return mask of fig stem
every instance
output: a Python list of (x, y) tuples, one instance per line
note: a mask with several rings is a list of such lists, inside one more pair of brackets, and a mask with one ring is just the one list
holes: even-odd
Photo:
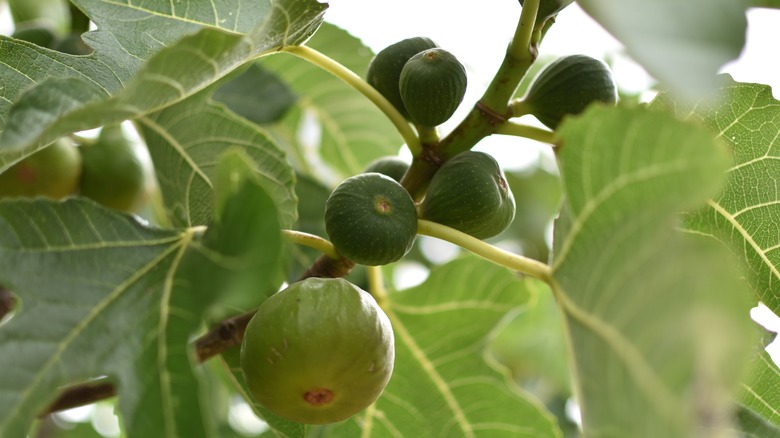
[(501, 126), (496, 132), (496, 134), (509, 135), (527, 138), (530, 139), (549, 144), (555, 144), (556, 140), (556, 136), (553, 132), (543, 129), (509, 121)]
[(385, 307), (387, 296), (387, 291), (384, 285), (383, 275), (381, 266), (366, 266), (367, 273), (368, 285), (368, 290), (381, 308)]
[(282, 235), (288, 242), (312, 248), (318, 250), (328, 257), (335, 260), (342, 257), (336, 250), (332, 243), (321, 237), (316, 235), (294, 230), (286, 230), (282, 230)]
[(362, 78), (337, 61), (310, 47), (304, 45), (284, 46), (282, 51), (292, 54), (313, 64), (334, 75), (364, 95), (372, 102), (389, 118), (400, 134), (413, 155), (419, 154), (421, 150), (420, 141), (409, 123), (399, 111), (382, 95)]
[(425, 220), (418, 220), (418, 234), (426, 235), (448, 241), (461, 247), (479, 256), (497, 264), (541, 280), (549, 284), (552, 282), (551, 270), (549, 266), (538, 261), (501, 249), (467, 234), (443, 225)]

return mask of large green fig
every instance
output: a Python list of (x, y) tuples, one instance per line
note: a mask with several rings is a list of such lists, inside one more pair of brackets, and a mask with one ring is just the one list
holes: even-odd
[(154, 171), (148, 157), (142, 155), (138, 145), (125, 135), (120, 125), (110, 125), (102, 129), (95, 143), (82, 145), (80, 149), (83, 161), (83, 170), (79, 185), (80, 194), (96, 201), (107, 207), (127, 212), (135, 212), (150, 198), (154, 188)]
[(452, 116), (463, 99), (467, 86), (467, 78), (464, 66), (457, 59), (454, 55), (440, 48), (432, 48), (414, 55), (403, 67), (399, 81), (400, 92), (406, 109), (413, 121), (422, 126), (431, 127), (437, 126), (445, 122)]
[(446, 161), (433, 177), (421, 206), (420, 213), (421, 218), (446, 225), (480, 239), (493, 237), (508, 228), (515, 216), (515, 201), (502, 169), (494, 158), (486, 153), (474, 151), (465, 151)]
[(373, 172), (380, 173), (390, 177), (396, 181), (400, 182), (403, 177), (408, 170), (410, 166), (408, 162), (401, 158), (396, 156), (389, 156), (385, 157), (382, 157), (370, 163), (364, 171), (364, 173)]
[(338, 252), (347, 258), (361, 264), (373, 266), (383, 265), (399, 260), (410, 250), (416, 237), (417, 217), (414, 202), (406, 190), (397, 182), (388, 176), (372, 172), (357, 175), (344, 180), (331, 194), (326, 202), (325, 215), (325, 224), (327, 233), (332, 243)]
[(296, 283), (265, 300), (247, 326), (241, 348), (241, 364), (245, 381), (255, 399), (276, 415), (297, 422), (313, 424), (325, 424), (344, 420), (366, 408), (378, 398), (390, 379), (394, 365), (394, 337), (389, 319), (369, 294), (343, 279), (310, 278)]
[(28, 197), (41, 196), (56, 199), (60, 199), (72, 194), (76, 191), (82, 168), (81, 158), (77, 147), (67, 138), (61, 138), (52, 144), (15, 164), (0, 175), (0, 198), (11, 197)]
[(408, 118), (408, 113), (405, 108), (399, 90), (399, 81), (402, 69), (408, 60), (417, 53), (437, 46), (431, 39), (423, 37), (414, 37), (399, 41), (378, 52), (369, 65), (367, 73), (367, 82), (371, 85), (390, 102), (403, 115)]
[(559, 58), (545, 67), (533, 81), (521, 105), (522, 111), (533, 115), (546, 126), (554, 130), (565, 116), (581, 113), (591, 103), (598, 102), (613, 105), (617, 102), (617, 89), (611, 71), (603, 61), (583, 55), (572, 55)]
[[(554, 15), (555, 15), (567, 6), (574, 2), (574, 0), (540, 0), (539, 6), (536, 19), (536, 23), (541, 23), (545, 21)], [(524, 0), (519, 0), (521, 6), (524, 5)]]

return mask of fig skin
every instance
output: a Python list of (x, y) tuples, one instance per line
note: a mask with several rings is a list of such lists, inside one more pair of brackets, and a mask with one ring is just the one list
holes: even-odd
[(356, 175), (345, 180), (334, 190), (326, 201), (325, 216), (325, 224), (327, 233), (336, 250), (345, 257), (357, 263), (370, 266), (384, 265), (398, 260), (408, 253), (415, 241), (417, 228), (417, 215), (414, 202), (406, 190), (397, 182), (388, 176), (373, 172)]
[(370, 63), (366, 74), (367, 82), (388, 100), (408, 120), (409, 115), (403, 103), (399, 88), (399, 80), (403, 67), (410, 58), (420, 52), (428, 49), (437, 47), (436, 43), (427, 37), (413, 37), (399, 41), (388, 46), (377, 53)]
[(368, 165), (364, 171), (364, 173), (376, 172), (388, 176), (396, 181), (400, 183), (401, 180), (410, 167), (409, 163), (401, 158), (396, 156), (388, 156), (386, 157), (382, 157), (375, 160)]
[(343, 279), (325, 278), (310, 278), (296, 283), (265, 300), (247, 326), (241, 349), (241, 364), (247, 386), (255, 399), (273, 413), (288, 420), (310, 424), (326, 424), (345, 420), (366, 408), (379, 397), (389, 381), (394, 367), (394, 338), (390, 321), (371, 295)]
[(465, 68), (451, 52), (438, 48), (432, 48), (419, 53), (410, 58), (402, 69), (399, 81), (400, 92), (406, 109), (411, 119), (420, 126), (429, 127), (435, 127), (447, 121), (454, 113), (464, 98), (467, 86), (467, 77)]
[(565, 116), (579, 114), (588, 106), (593, 103), (598, 102), (609, 105), (615, 105), (618, 99), (617, 88), (610, 69), (603, 61), (583, 55), (569, 55), (557, 59), (545, 67), (534, 79), (522, 103), (523, 111), (533, 115), (546, 126), (555, 131)]
[(77, 190), (79, 178), (82, 170), (82, 164), (78, 149), (68, 138), (61, 138), (50, 145), (25, 158), (3, 172), (0, 176), (0, 198), (41, 196), (56, 199), (61, 199), (72, 194)]
[(465, 151), (446, 161), (433, 177), (425, 197), (420, 207), (420, 217), (461, 231), (479, 239), (484, 239), (496, 236), (508, 228), (514, 218), (516, 210), (515, 200), (502, 169), (494, 158), (486, 153), (474, 151)]
[(82, 157), (83, 169), (79, 183), (80, 195), (94, 200), (107, 207), (130, 213), (137, 211), (151, 198), (154, 188), (154, 170), (149, 160), (141, 155), (137, 145), (125, 135), (120, 125), (104, 126), (95, 143), (82, 145), (79, 149)]

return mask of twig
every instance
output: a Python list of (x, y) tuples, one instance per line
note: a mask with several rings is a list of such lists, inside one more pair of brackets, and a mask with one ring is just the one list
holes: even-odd
[(44, 411), (40, 413), (40, 417), (56, 412), (93, 403), (100, 400), (116, 396), (117, 394), (116, 386), (111, 382), (104, 380), (90, 382), (71, 386), (63, 390), (57, 399), (47, 407)]

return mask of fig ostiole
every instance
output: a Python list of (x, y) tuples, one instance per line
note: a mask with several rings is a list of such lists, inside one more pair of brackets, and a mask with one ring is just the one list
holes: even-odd
[(555, 130), (565, 116), (578, 114), (591, 104), (598, 102), (609, 105), (614, 105), (617, 101), (617, 90), (615, 82), (609, 67), (603, 61), (583, 55), (569, 55), (557, 59), (542, 69), (532, 82), (526, 95), (520, 104), (521, 112), (534, 115), (540, 122), (551, 129)]
[(467, 77), (464, 67), (451, 52), (438, 48), (432, 48), (416, 54), (406, 62), (402, 70), (399, 80), (399, 88), (404, 105), (411, 119), (417, 124), (424, 127), (435, 127), (447, 121), (455, 112), (465, 96), (467, 85)]
[(514, 197), (503, 171), (496, 160), (487, 153), (475, 151), (465, 151), (448, 160), (433, 176), (424, 199), (420, 206), (420, 217), (458, 230), (480, 239), (490, 238), (499, 234), (509, 227), (514, 218), (516, 209)]
[(326, 201), (325, 214), (325, 223), (326, 231), (335, 249), (343, 256), (357, 263), (372, 266), (384, 265), (398, 260), (408, 253), (415, 241), (417, 228), (417, 217), (416, 208), (410, 195), (398, 182), (387, 176), (376, 172), (369, 172), (356, 175), (345, 180), (337, 186)]
[(288, 420), (310, 424), (325, 424), (346, 420), (369, 406), (379, 397), (389, 381), (394, 367), (394, 338), (390, 321), (371, 295), (343, 279), (325, 278), (310, 278), (293, 284), (263, 302), (247, 326), (241, 348), (241, 364), (246, 384), (254, 398), (271, 412)]
[(390, 102), (402, 115), (408, 119), (409, 115), (404, 106), (399, 89), (399, 80), (403, 67), (410, 58), (420, 52), (438, 46), (431, 39), (424, 37), (413, 37), (399, 41), (388, 46), (377, 53), (370, 63), (366, 75), (368, 83), (372, 86)]

